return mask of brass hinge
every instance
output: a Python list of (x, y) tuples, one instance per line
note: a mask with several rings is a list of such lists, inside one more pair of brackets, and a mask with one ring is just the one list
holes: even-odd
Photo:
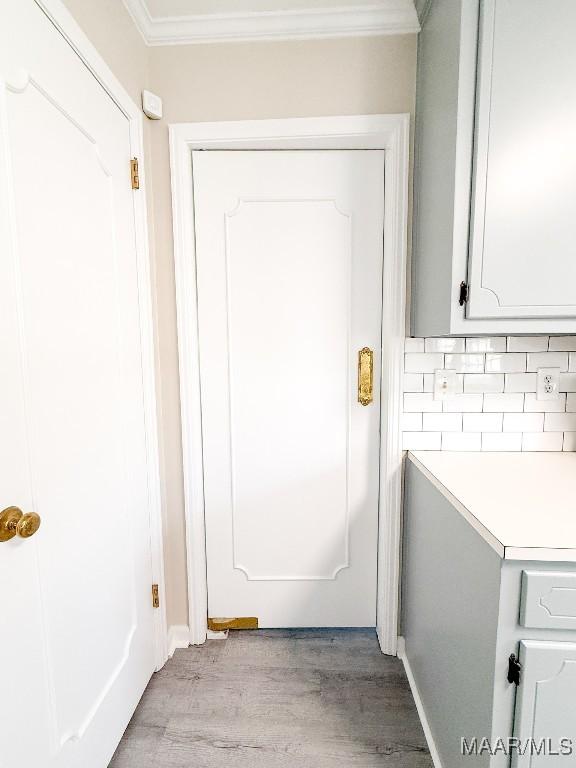
[(152, 602), (153, 608), (160, 608), (159, 589), (158, 584), (153, 584), (152, 587)]
[(237, 618), (208, 618), (208, 629), (212, 631), (223, 631), (229, 629), (258, 629), (258, 617), (239, 617)]
[(136, 190), (140, 188), (139, 179), (139, 166), (137, 157), (130, 160), (131, 170), (131, 181), (132, 189)]

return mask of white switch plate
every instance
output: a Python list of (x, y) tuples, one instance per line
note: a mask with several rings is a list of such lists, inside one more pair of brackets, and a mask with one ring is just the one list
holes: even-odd
[(443, 400), (455, 394), (457, 390), (458, 380), (456, 370), (448, 369), (437, 369), (434, 373), (434, 391), (433, 396), (434, 400)]
[(559, 393), (560, 368), (539, 368), (537, 371), (537, 390), (536, 399), (540, 401), (558, 400)]

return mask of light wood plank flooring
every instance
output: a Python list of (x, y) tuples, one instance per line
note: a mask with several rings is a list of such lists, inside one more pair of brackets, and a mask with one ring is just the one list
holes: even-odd
[(432, 763), (401, 661), (381, 654), (374, 630), (325, 630), (270, 630), (231, 632), (228, 640), (209, 640), (204, 646), (177, 651), (164, 668), (153, 677), (113, 759), (109, 768), (373, 768), (384, 766), (399, 768), (432, 768)]

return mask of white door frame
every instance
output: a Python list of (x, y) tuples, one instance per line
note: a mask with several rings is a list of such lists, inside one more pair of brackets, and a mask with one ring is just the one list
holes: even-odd
[[(162, 528), (160, 470), (155, 373), (155, 336), (146, 203), (143, 129), (143, 114), (117, 79), (88, 38), (83, 32), (61, 0), (34, 0), (61, 33), (128, 120), (130, 143), (130, 156), (139, 158), (140, 189), (133, 193), (140, 326), (141, 334), (148, 487), (152, 572), (152, 581), (159, 585), (160, 607), (154, 611), (154, 648), (156, 669), (160, 669), (167, 660), (167, 631)], [(127, 185), (130, 178), (130, 168), (127, 161), (126, 176)]]
[(170, 141), (181, 407), (183, 445), (190, 643), (201, 644), (207, 637), (207, 588), (202, 454), (202, 439), (194, 226), (192, 150), (333, 149), (385, 149), (385, 190), (382, 325), (382, 372), (378, 567), (377, 630), (382, 652), (395, 655), (397, 651), (400, 568), (401, 474), (402, 459), (400, 426), (405, 315), (409, 150), (409, 114), (387, 115), (299, 118), (228, 122), (175, 124), (170, 126)]

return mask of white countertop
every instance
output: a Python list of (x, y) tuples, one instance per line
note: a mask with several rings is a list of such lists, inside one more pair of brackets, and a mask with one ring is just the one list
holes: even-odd
[(409, 453), (408, 457), (503, 558), (514, 560), (576, 561), (576, 453), (511, 453), (418, 451)]

